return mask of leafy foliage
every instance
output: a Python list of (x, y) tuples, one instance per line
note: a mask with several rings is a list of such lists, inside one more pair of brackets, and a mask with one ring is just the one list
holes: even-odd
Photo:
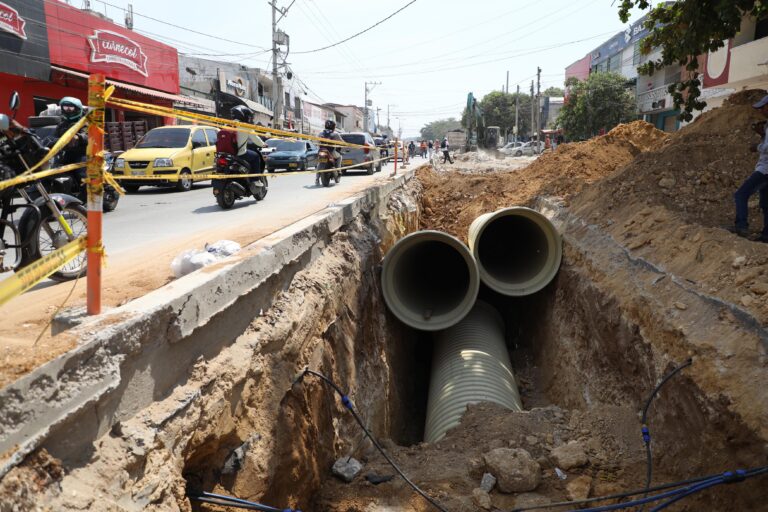
[(561, 88), (552, 86), (546, 89), (542, 92), (542, 96), (549, 97), (564, 97), (565, 93), (563, 89)]
[[(687, 72), (680, 82), (669, 86), (669, 91), (673, 98), (676, 108), (682, 108), (680, 118), (689, 121), (692, 117), (691, 111), (703, 109), (707, 104), (699, 99), (701, 92), (701, 82), (698, 71), (699, 63), (697, 56), (716, 50), (724, 46), (724, 41), (734, 37), (740, 29), (742, 16), (749, 14), (758, 18), (768, 15), (768, 3), (764, 0), (679, 0), (673, 3), (661, 3), (651, 10), (644, 24), (651, 31), (641, 44), (641, 54), (648, 55), (656, 48), (661, 48), (661, 58), (644, 63), (638, 70), (641, 74), (650, 75), (655, 71), (671, 65), (684, 66)], [(619, 9), (619, 18), (626, 23), (633, 8), (648, 9), (652, 2), (648, 0), (622, 0)]]
[[(484, 126), (500, 126), (502, 133), (511, 133), (515, 124), (515, 113), (517, 93), (509, 94), (497, 91), (495, 91), (486, 95), (479, 104), (482, 111), (484, 120)], [(531, 96), (520, 93), (519, 96), (519, 134), (527, 133), (530, 129)], [(465, 109), (462, 119), (462, 125), (467, 127), (467, 113)]]
[(449, 131), (461, 128), (461, 124), (456, 118), (450, 117), (452, 118), (437, 120), (429, 123), (420, 129), (421, 139), (426, 140), (442, 139)]
[(566, 102), (560, 112), (557, 121), (557, 125), (562, 128), (569, 139), (576, 140), (586, 139), (596, 134), (601, 130), (607, 131), (620, 123), (632, 121), (636, 118), (636, 103), (633, 95), (627, 87), (626, 79), (620, 74), (611, 72), (601, 73), (591, 73), (586, 81), (581, 81), (574, 77), (569, 78), (566, 82), (569, 92)]

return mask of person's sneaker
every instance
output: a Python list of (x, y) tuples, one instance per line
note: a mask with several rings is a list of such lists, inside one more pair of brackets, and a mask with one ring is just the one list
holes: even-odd
[(729, 226), (725, 226), (726, 230), (741, 237), (746, 238), (749, 236), (749, 230), (746, 228), (741, 228), (731, 225)]

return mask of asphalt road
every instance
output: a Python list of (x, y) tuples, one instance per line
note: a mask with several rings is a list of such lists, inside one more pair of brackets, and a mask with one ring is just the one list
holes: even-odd
[(275, 174), (276, 178), (269, 180), (269, 192), (264, 200), (257, 202), (251, 197), (237, 201), (233, 208), (225, 211), (217, 205), (209, 182), (196, 183), (192, 191), (181, 193), (170, 188), (152, 187), (142, 187), (138, 192), (121, 197), (117, 209), (104, 215), (104, 244), (111, 256), (150, 244), (162, 244), (171, 239), (177, 240), (206, 231), (214, 231), (223, 226), (257, 223), (271, 225), (277, 230), (301, 218), (303, 213), (318, 211), (339, 198), (339, 194), (348, 191), (350, 195), (360, 190), (361, 185), (370, 183), (392, 172), (392, 164), (384, 165), (383, 172), (369, 176), (362, 172), (350, 173), (342, 178), (340, 182), (327, 188), (315, 185), (314, 175), (281, 176), (279, 172)]

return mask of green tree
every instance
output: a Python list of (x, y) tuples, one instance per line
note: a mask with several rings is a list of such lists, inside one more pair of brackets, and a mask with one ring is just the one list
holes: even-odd
[[(497, 91), (495, 91), (486, 95), (479, 104), (482, 111), (484, 120), (484, 126), (500, 126), (502, 133), (512, 133), (515, 125), (515, 112), (517, 93), (509, 94)], [(530, 96), (521, 93), (519, 96), (519, 134), (528, 133), (530, 130), (531, 100)]]
[(552, 86), (546, 89), (542, 92), (542, 95), (546, 97), (564, 97), (565, 93), (564, 89), (557, 87)]
[(461, 128), (461, 122), (451, 116), (451, 118), (432, 121), (420, 129), (421, 139), (428, 140), (442, 139), (446, 134), (447, 132)]
[(570, 88), (568, 99), (561, 110), (557, 120), (557, 125), (563, 129), (567, 137), (572, 140), (583, 140), (595, 135), (602, 129), (606, 131), (623, 122), (633, 121), (637, 117), (635, 98), (627, 87), (626, 79), (620, 74), (611, 72), (603, 73), (591, 73), (586, 81), (582, 81), (572, 77), (566, 81), (566, 87)]
[[(661, 57), (646, 63), (638, 68), (639, 73), (648, 75), (667, 66), (676, 65), (684, 66), (687, 72), (678, 83), (668, 86), (676, 108), (682, 108), (680, 119), (691, 120), (693, 110), (702, 110), (707, 104), (699, 99), (701, 92), (701, 82), (698, 71), (699, 63), (697, 57), (723, 47), (725, 41), (735, 36), (740, 30), (742, 16), (749, 15), (759, 18), (768, 15), (768, 3), (764, 0), (679, 0), (671, 4), (661, 3), (650, 10), (644, 25), (650, 32), (640, 45), (641, 54), (648, 55), (656, 48), (661, 48)], [(649, 0), (622, 0), (619, 9), (619, 18), (626, 23), (633, 8), (648, 9), (653, 3)]]

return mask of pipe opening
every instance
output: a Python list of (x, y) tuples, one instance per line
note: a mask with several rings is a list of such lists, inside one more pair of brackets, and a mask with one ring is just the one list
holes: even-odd
[(470, 271), (464, 258), (451, 245), (438, 241), (428, 241), (414, 247), (404, 253), (396, 265), (394, 271), (396, 277), (394, 281), (394, 289), (407, 308), (421, 312), (425, 318), (446, 314), (459, 307), (464, 300), (470, 281)]
[(480, 236), (478, 252), (480, 264), (491, 276), (499, 280), (514, 282), (524, 282), (532, 279), (544, 270), (549, 257), (548, 239), (538, 224), (529, 218), (518, 216), (503, 216), (491, 221), (485, 228)]

